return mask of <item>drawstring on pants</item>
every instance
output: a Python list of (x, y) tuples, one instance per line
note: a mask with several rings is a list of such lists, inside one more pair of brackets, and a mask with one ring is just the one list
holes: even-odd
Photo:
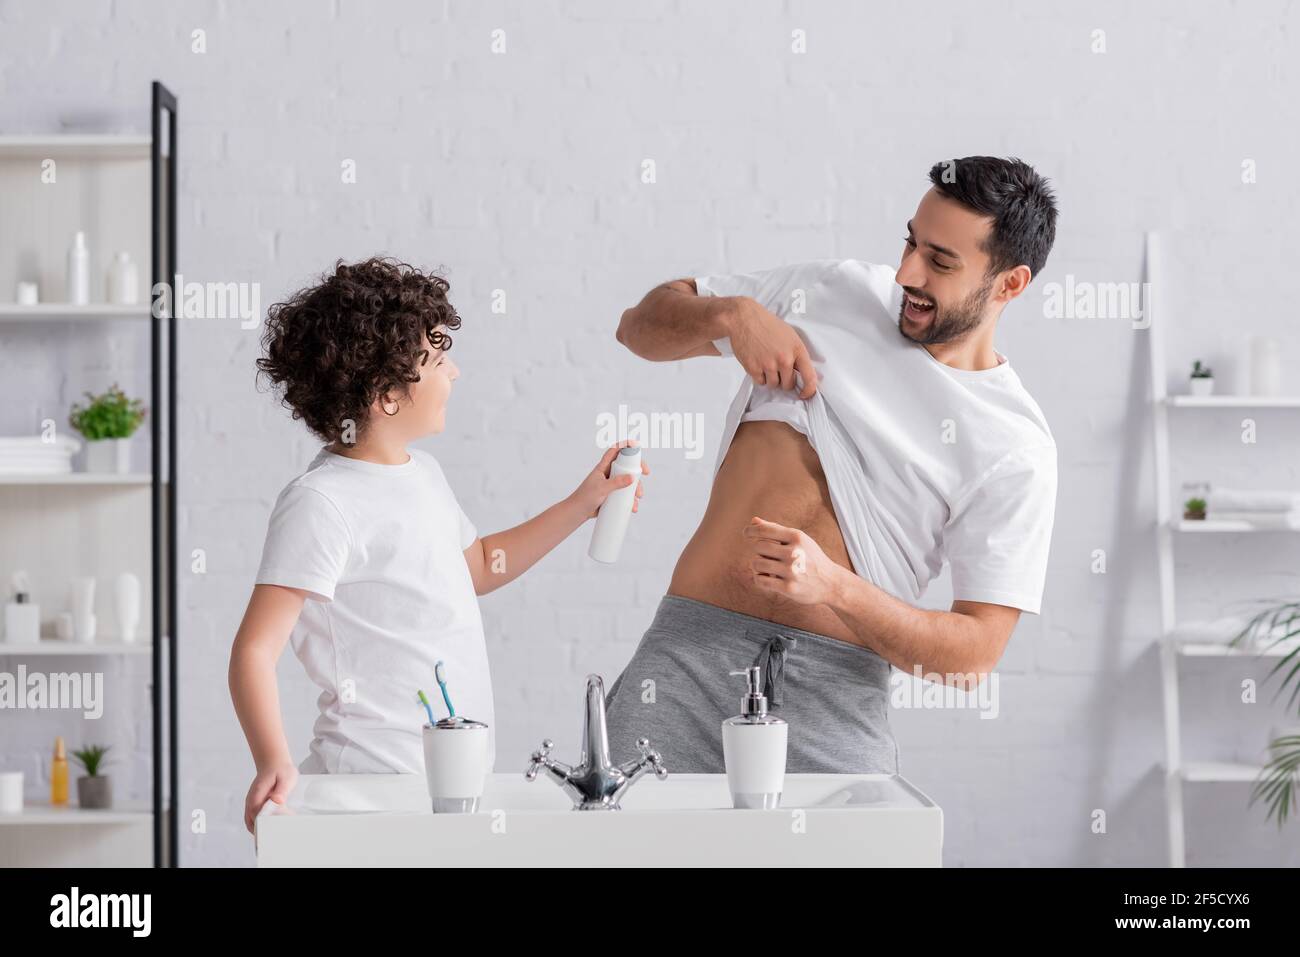
[(761, 668), (764, 684), (764, 693), (768, 700), (769, 706), (773, 708), (780, 707), (782, 703), (784, 680), (784, 669), (787, 654), (797, 646), (796, 638), (783, 634), (777, 634), (763, 647), (754, 663)]

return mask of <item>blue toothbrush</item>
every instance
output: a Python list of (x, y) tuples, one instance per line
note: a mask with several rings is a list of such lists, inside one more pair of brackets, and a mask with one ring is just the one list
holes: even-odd
[(446, 675), (444, 662), (440, 660), (435, 664), (435, 677), (440, 689), (450, 717), (455, 717), (456, 713), (448, 693), (445, 678)]

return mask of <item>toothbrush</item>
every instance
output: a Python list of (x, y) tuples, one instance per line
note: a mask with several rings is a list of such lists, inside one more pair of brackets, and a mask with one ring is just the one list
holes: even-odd
[(448, 693), (446, 683), (446, 674), (444, 662), (440, 660), (435, 664), (435, 677), (440, 689), (450, 717), (455, 717), (456, 713)]
[(417, 693), (419, 701), (424, 707), (428, 716), (430, 725), (436, 724), (429, 701), (422, 689), (417, 689)]

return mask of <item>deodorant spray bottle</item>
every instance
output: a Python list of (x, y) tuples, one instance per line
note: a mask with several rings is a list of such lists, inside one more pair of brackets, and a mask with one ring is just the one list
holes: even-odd
[(604, 563), (613, 563), (617, 561), (632, 512), (637, 481), (641, 473), (641, 459), (640, 448), (626, 447), (620, 450), (611, 467), (610, 476), (632, 475), (634, 480), (630, 485), (616, 490), (610, 494), (599, 508), (589, 550), (589, 557)]

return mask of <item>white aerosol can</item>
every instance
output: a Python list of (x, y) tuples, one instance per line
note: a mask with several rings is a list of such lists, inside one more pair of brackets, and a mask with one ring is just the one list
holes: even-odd
[(641, 472), (641, 456), (639, 448), (629, 446), (621, 449), (611, 466), (610, 478), (621, 475), (632, 475), (634, 480), (630, 485), (616, 490), (610, 494), (599, 508), (589, 550), (589, 557), (604, 563), (613, 563), (617, 561), (626, 532), (635, 500), (636, 484)]

